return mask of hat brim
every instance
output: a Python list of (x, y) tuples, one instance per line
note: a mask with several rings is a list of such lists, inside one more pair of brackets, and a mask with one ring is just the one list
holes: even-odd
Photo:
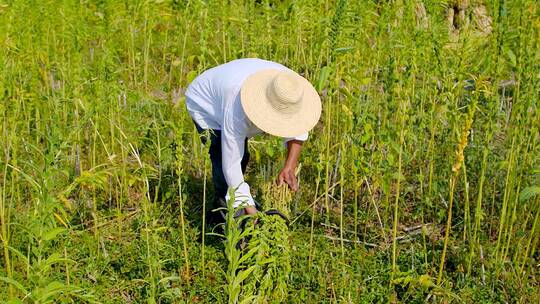
[(272, 135), (283, 137), (295, 137), (306, 133), (316, 125), (321, 115), (321, 103), (319, 95), (313, 86), (304, 78), (297, 74), (303, 87), (303, 95), (301, 105), (298, 111), (292, 114), (285, 114), (275, 109), (267, 98), (266, 92), (267, 88), (276, 75), (282, 71), (275, 69), (262, 70), (251, 75), (246, 79), (241, 88), (241, 103), (244, 111), (249, 120), (255, 124), (261, 130)]

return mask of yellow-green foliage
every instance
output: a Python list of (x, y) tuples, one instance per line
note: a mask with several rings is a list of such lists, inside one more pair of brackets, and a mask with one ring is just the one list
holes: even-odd
[(250, 238), (247, 250), (251, 250), (256, 248), (256, 252), (251, 259), (252, 265), (256, 265), (255, 269), (247, 279), (243, 287), (243, 291), (247, 294), (251, 294), (255, 296), (254, 303), (273, 303), (284, 302), (288, 297), (288, 292), (289, 278), (291, 270), (291, 251), (289, 230), (284, 220), (278, 216), (272, 216), (261, 214), (258, 217), (258, 222)]
[[(217, 303), (258, 300), (291, 303), (384, 303), (393, 302), (538, 303), (540, 223), (540, 105), (540, 2), (536, 0), (431, 1), (327, 0), (99, 0), (0, 0), (0, 301), (39, 303), (75, 303), (96, 300), (107, 303)], [(235, 236), (224, 243), (221, 237), (201, 233), (218, 230), (201, 219), (213, 200), (207, 152), (185, 108), (185, 88), (199, 73), (211, 67), (241, 57), (257, 57), (280, 62), (303, 75), (319, 90), (324, 112), (302, 149), (299, 192), (293, 193), (273, 186), (285, 153), (281, 137), (260, 136), (250, 140), (251, 160), (245, 177), (264, 209), (276, 208), (288, 215), (292, 224), (287, 231), (278, 217), (260, 218), (261, 224), (244, 235), (229, 226), (227, 233)], [(237, 241), (251, 233), (259, 234), (253, 238), (251, 256), (235, 248)]]

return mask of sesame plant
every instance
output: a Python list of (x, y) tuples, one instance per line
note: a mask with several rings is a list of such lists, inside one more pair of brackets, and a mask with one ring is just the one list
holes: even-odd
[(251, 274), (247, 278), (243, 290), (254, 295), (252, 302), (257, 303), (272, 303), (286, 301), (288, 297), (288, 291), (289, 277), (291, 270), (291, 263), (290, 259), (291, 251), (287, 224), (281, 217), (262, 214), (258, 216), (258, 222), (250, 238), (247, 248), (248, 252), (254, 251), (255, 252), (251, 259), (255, 268)]
[(225, 251), (225, 255), (228, 261), (227, 276), (227, 290), (230, 303), (271, 303), (285, 301), (288, 297), (288, 283), (291, 270), (291, 252), (288, 227), (284, 219), (278, 216), (266, 215), (263, 211), (273, 209), (288, 215), (288, 205), (291, 196), (288, 190), (283, 186), (275, 190), (267, 185), (264, 190), (264, 206), (254, 218), (243, 215), (238, 217), (234, 216), (241, 208), (233, 209), (232, 204), (234, 197), (234, 192), (230, 193), (231, 197), (228, 204), (226, 221), (223, 234)]
[[(253, 263), (253, 256), (260, 250), (257, 241), (252, 242), (251, 239), (254, 229), (253, 221), (249, 220), (247, 215), (235, 217), (236, 213), (241, 210), (241, 207), (235, 209), (233, 206), (234, 198), (234, 192), (230, 191), (231, 197), (228, 203), (227, 213), (223, 236), (225, 240), (224, 245), (225, 256), (227, 259), (226, 279), (227, 281), (226, 290), (228, 297), (228, 303), (249, 303), (253, 301), (255, 292), (252, 290), (247, 290), (242, 287), (248, 279), (260, 266)], [(245, 250), (246, 246), (246, 242), (251, 242), (250, 248)]]

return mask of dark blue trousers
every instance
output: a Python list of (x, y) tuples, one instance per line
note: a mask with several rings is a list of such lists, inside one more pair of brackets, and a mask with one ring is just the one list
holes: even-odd
[[(212, 165), (212, 177), (214, 188), (214, 205), (217, 206), (216, 203), (217, 199), (222, 198), (224, 199), (228, 189), (228, 186), (223, 173), (222, 166), (222, 159), (221, 136), (221, 130), (216, 130), (210, 129), (208, 133), (208, 138), (205, 134), (206, 130), (201, 128), (195, 121), (194, 123), (200, 135), (201, 140), (204, 146), (209, 138), (210, 141), (209, 154)], [(248, 138), (246, 138), (244, 142), (244, 154), (241, 163), (242, 173), (245, 173), (250, 156), (248, 149)]]

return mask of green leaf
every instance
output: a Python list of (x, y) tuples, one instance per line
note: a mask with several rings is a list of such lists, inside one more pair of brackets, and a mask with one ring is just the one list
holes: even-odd
[(195, 79), (197, 75), (197, 71), (193, 70), (189, 71), (186, 77), (187, 77), (187, 82), (190, 83)]
[(257, 246), (253, 247), (255, 248), (250, 249), (247, 253), (242, 256), (238, 262), (239, 266), (240, 265), (244, 262), (252, 257), (259, 249), (259, 247)]
[(256, 296), (250, 296), (248, 297), (247, 297), (241, 300), (243, 301), (240, 301), (240, 304), (245, 304), (252, 303), (256, 302), (254, 300), (258, 297)]
[(60, 293), (71, 290), (71, 288), (62, 283), (57, 281), (52, 281), (54, 282), (51, 282), (44, 288), (42, 292), (43, 292), (41, 296), (39, 297), (38, 302), (43, 302), (52, 297)]
[(15, 280), (12, 279), (8, 277), (0, 276), (0, 281), (2, 281), (8, 284), (12, 285), (21, 291), (25, 296), (29, 294), (29, 293), (24, 287), (24, 286)]
[(168, 277), (167, 277), (160, 279), (158, 283), (161, 284), (165, 284), (169, 282), (178, 281), (179, 281), (182, 279), (178, 276), (170, 276)]
[(437, 287), (430, 276), (426, 274), (422, 274), (418, 279), (418, 283), (423, 287), (428, 288)]
[(356, 47), (350, 46), (346, 47), (344, 47), (336, 48), (335, 51), (337, 53), (345, 52), (350, 51), (356, 49)]
[(254, 271), (257, 266), (255, 265), (250, 267), (245, 270), (241, 271), (236, 277), (233, 282), (233, 285), (238, 285), (238, 286)]
[(66, 230), (67, 229), (58, 227), (59, 228), (55, 228), (44, 233), (42, 239), (45, 241), (49, 241), (55, 238), (56, 238), (57, 235), (66, 231)]
[(8, 246), (8, 249), (20, 258), (24, 263), (26, 267), (30, 267), (30, 264), (28, 259), (27, 256), (22, 253), (16, 249), (11, 246)]
[(49, 268), (53, 265), (59, 263), (64, 262), (77, 263), (73, 260), (62, 257), (59, 253), (53, 253), (45, 260), (41, 260), (43, 261), (39, 262), (38, 267), (42, 272), (47, 272)]
[(535, 196), (540, 194), (540, 186), (531, 186), (525, 188), (521, 191), (520, 198), (519, 198), (521, 202), (525, 201)]
[(276, 258), (275, 257), (272, 257), (265, 259), (259, 262), (260, 265), (266, 265), (264, 264), (274, 263), (276, 262)]
[(321, 92), (323, 89), (328, 77), (330, 73), (330, 69), (328, 66), (324, 66), (321, 70), (317, 84), (317, 91)]
[(507, 49), (507, 54), (508, 58), (510, 61), (512, 66), (515, 67), (517, 64), (517, 59), (515, 54), (511, 49)]

